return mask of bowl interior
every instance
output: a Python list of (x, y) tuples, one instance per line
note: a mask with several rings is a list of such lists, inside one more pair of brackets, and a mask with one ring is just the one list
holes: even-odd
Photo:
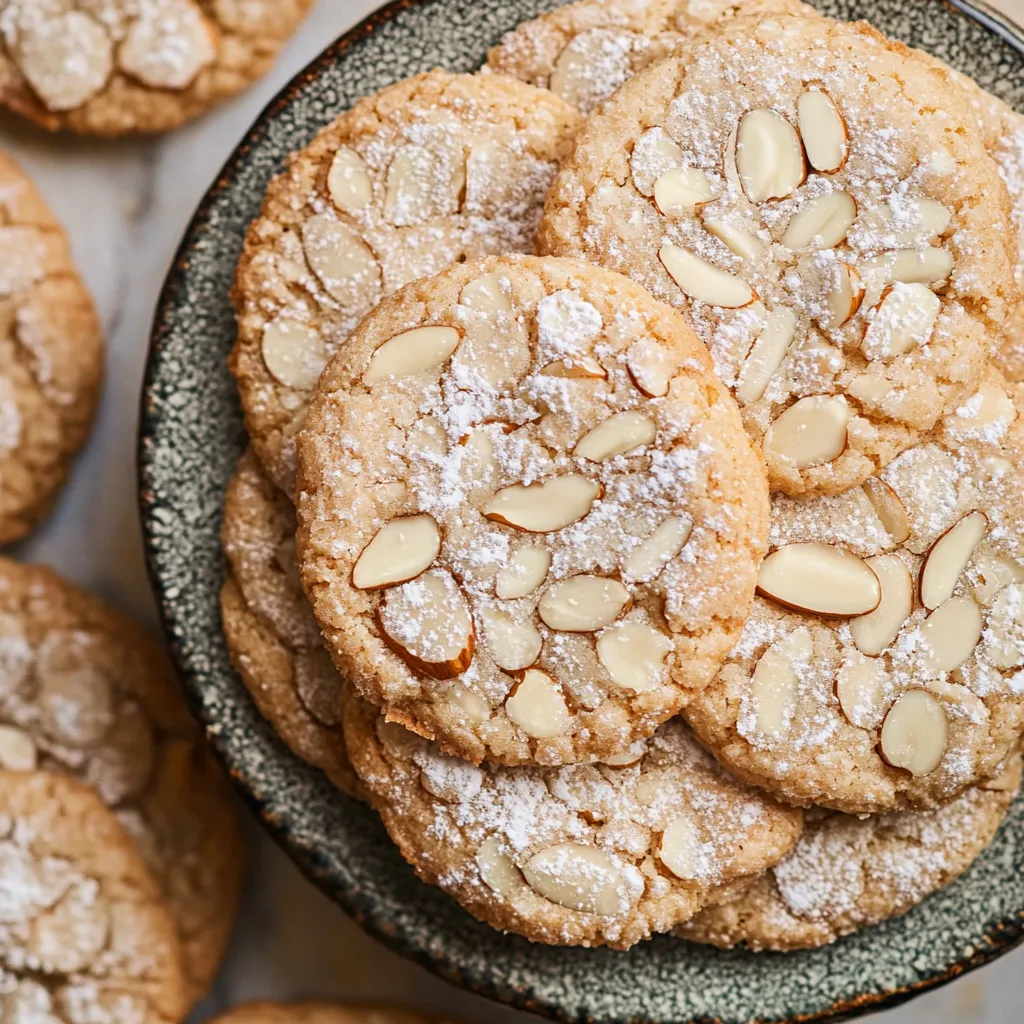
[[(488, 46), (518, 23), (556, 5), (555, 0), (398, 0), (339, 41), (292, 82), (260, 118), (207, 195), (185, 237), (157, 311), (144, 394), (140, 446), (141, 503), (150, 569), (169, 642), (193, 704), (220, 755), (270, 829), (309, 876), (384, 942), (449, 979), (482, 994), (569, 1021), (777, 1021), (854, 1015), (894, 1003), (995, 957), (1021, 940), (1024, 892), (1024, 802), (1018, 804), (993, 846), (963, 879), (904, 917), (810, 953), (775, 955), (717, 952), (663, 936), (625, 952), (547, 948), (496, 932), (474, 920), (444, 894), (417, 881), (370, 810), (346, 798), (284, 748), (256, 711), (232, 668), (221, 635), (218, 600), (223, 571), (219, 542), (222, 496), (244, 444), (241, 414), (225, 361), (235, 337), (229, 290), (246, 228), (259, 211), (266, 186), (290, 152), (305, 145), (324, 124), (365, 94), (434, 66), (465, 72), (480, 66)], [(845, 18), (865, 17), (885, 32), (941, 57), (1024, 110), (1024, 62), (1012, 46), (970, 18), (938, 3), (907, 4), (902, 0), (820, 0), (823, 12)]]

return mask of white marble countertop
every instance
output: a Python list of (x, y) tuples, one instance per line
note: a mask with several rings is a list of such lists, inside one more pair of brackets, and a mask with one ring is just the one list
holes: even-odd
[[(376, 7), (381, 0), (323, 0), (283, 55), (275, 72), (243, 97), (181, 131), (157, 140), (97, 143), (45, 136), (7, 118), (0, 119), (0, 143), (23, 163), (41, 187), (69, 231), (79, 265), (98, 302), (107, 333), (108, 355), (106, 397), (95, 435), (55, 515), (40, 533), (16, 552), (17, 557), (42, 561), (136, 614), (153, 616), (137, 517), (134, 459), (138, 398), (152, 312), (168, 266), (190, 214), (238, 139), (281, 85), (342, 32)], [(285, 856), (249, 821), (250, 853), (245, 908), (225, 970), (197, 1020), (243, 999), (323, 996), (405, 1003), (481, 1021), (515, 1022), (531, 1020), (460, 992), (382, 949), (301, 877)], [(950, 986), (878, 1018), (894, 1024), (1001, 1024), (1022, 1019), (1024, 949)], [(1024, 17), (1024, 0), (1001, 0), (1002, 5)]]

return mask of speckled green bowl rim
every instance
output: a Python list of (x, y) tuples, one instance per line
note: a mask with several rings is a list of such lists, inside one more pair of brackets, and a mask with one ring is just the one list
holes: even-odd
[[(343, 796), (283, 747), (256, 711), (231, 668), (220, 630), (218, 595), (224, 572), (218, 542), (223, 491), (245, 442), (235, 391), (224, 362), (234, 339), (228, 291), (245, 228), (259, 207), (268, 180), (283, 167), (284, 158), (361, 95), (437, 63), (454, 71), (471, 70), (482, 61), (486, 45), (520, 20), (557, 5), (557, 0), (395, 0), (342, 37), (290, 83), (266, 109), (227, 163), (189, 225), (157, 308), (143, 394), (139, 446), (140, 502), (149, 570), (170, 648), (190, 701), (220, 757), (270, 832), (309, 877), (382, 942), (459, 986), (514, 1006), (570, 1022), (730, 1024), (840, 1020), (894, 1006), (1001, 956), (1024, 940), (1024, 803), (1018, 803), (994, 844), (962, 879), (906, 916), (816, 951), (786, 955), (723, 953), (660, 936), (627, 952), (539, 947), (478, 924), (441, 893), (420, 883), (389, 842), (373, 812)], [(990, 7), (959, 0), (942, 7), (934, 0), (814, 0), (827, 13), (842, 17), (865, 16), (893, 35), (945, 58), (1024, 110), (1024, 35)]]

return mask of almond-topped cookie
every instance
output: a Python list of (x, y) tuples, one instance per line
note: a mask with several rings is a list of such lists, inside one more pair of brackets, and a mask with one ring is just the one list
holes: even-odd
[(864, 25), (785, 15), (734, 19), (631, 79), (589, 120), (548, 198), (538, 242), (542, 253), (581, 257), (630, 275), (655, 295), (685, 311), (739, 402), (749, 431), (764, 448), (772, 488), (790, 493), (836, 494), (857, 486), (921, 437), (972, 393), (1018, 299), (1005, 187), (948, 74)]
[(730, 894), (733, 886), (766, 870), (790, 850), (800, 833), (803, 815), (735, 781), (699, 746), (679, 720), (666, 723), (652, 737), (606, 763), (555, 768), (475, 766), (442, 753), (439, 748), (381, 715), (379, 710), (346, 688), (343, 704), (346, 736), (354, 763), (393, 841), (423, 880), (439, 886), (475, 916), (494, 927), (553, 945), (608, 945), (622, 950), (691, 918), (699, 909)]
[(678, 929), (679, 936), (725, 948), (743, 944), (755, 950), (790, 950), (822, 946), (856, 930), (905, 913), (966, 871), (993, 839), (1020, 787), (1021, 759), (1016, 753), (1002, 776), (971, 788), (955, 800), (932, 811), (902, 812), (863, 818), (821, 811), (807, 812), (804, 832), (791, 852), (740, 895), (708, 908)]
[(261, 217), (251, 226), (233, 290), (238, 317), (238, 339), (231, 359), (253, 448), (272, 480), (293, 497), (295, 470), (294, 443), (320, 372), (365, 314), (384, 297), (414, 279), (438, 273), (454, 262), (489, 254), (531, 251), (546, 192), (579, 124), (578, 114), (554, 95), (499, 75), (452, 75), (437, 70), (396, 84), (362, 101), (325, 128), (270, 186)]
[(279, 1003), (259, 1002), (240, 1005), (216, 1017), (211, 1024), (451, 1024), (437, 1019), (400, 1010), (309, 1001), (294, 1003)]
[(713, 374), (708, 356), (681, 316), (620, 275), (572, 261), (512, 256), (475, 260), (406, 287), (367, 316), (324, 374), (299, 443), (299, 553), (303, 582), (328, 647), (344, 676), (389, 716), (460, 756), (512, 765), (568, 763), (616, 754), (653, 731), (709, 682), (743, 626), (766, 541), (767, 503), (763, 469), (744, 433), (735, 404)]
[(935, 432), (855, 490), (830, 498), (773, 498), (771, 551), (760, 568), (757, 599), (739, 641), (714, 683), (691, 702), (683, 712), (703, 742), (740, 777), (794, 803), (823, 805), (852, 813), (871, 813), (946, 803), (968, 786), (997, 772), (1024, 728), (1024, 423), (1005, 383), (993, 369), (979, 391), (939, 424)]

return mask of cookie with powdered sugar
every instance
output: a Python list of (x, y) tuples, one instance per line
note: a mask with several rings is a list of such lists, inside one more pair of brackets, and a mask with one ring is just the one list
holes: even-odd
[(607, 945), (621, 949), (678, 925), (779, 860), (793, 847), (803, 825), (801, 813), (733, 780), (694, 740), (679, 719), (665, 724), (652, 737), (604, 763), (556, 768), (475, 766), (443, 754), (437, 746), (397, 725), (347, 688), (343, 703), (346, 735), (355, 766), (393, 841), (422, 879), (443, 889), (476, 917), (497, 928), (553, 945)]
[(433, 1017), (428, 1017), (399, 1010), (310, 1001), (297, 1003), (281, 1003), (255, 1002), (238, 1006), (216, 1017), (211, 1024), (447, 1024)]
[(951, 76), (865, 25), (781, 14), (734, 19), (630, 79), (588, 122), (549, 196), (537, 244), (544, 253), (584, 258), (630, 275), (656, 296), (685, 311), (739, 402), (749, 431), (763, 447), (773, 490), (834, 495), (856, 486), (917, 441), (976, 388), (1018, 300), (1008, 194)]
[(707, 684), (740, 633), (767, 538), (767, 492), (762, 464), (746, 437), (735, 404), (714, 375), (706, 352), (681, 316), (620, 275), (574, 261), (509, 256), (472, 261), (406, 287), (367, 316), (323, 375), (299, 444), (299, 556), (304, 586), (330, 651), (345, 678), (389, 716), (462, 757), (511, 765), (571, 763), (617, 753), (653, 731)]
[(552, 93), (497, 75), (453, 75), (436, 70), (396, 84), (356, 104), (322, 131), (271, 184), (260, 218), (251, 226), (238, 269), (234, 292), (239, 334), (231, 359), (253, 448), (270, 478), (290, 496), (294, 495), (295, 442), (320, 372), (365, 314), (383, 298), (414, 279), (434, 275), (454, 262), (490, 254), (531, 251), (545, 194), (580, 122), (576, 112)]

